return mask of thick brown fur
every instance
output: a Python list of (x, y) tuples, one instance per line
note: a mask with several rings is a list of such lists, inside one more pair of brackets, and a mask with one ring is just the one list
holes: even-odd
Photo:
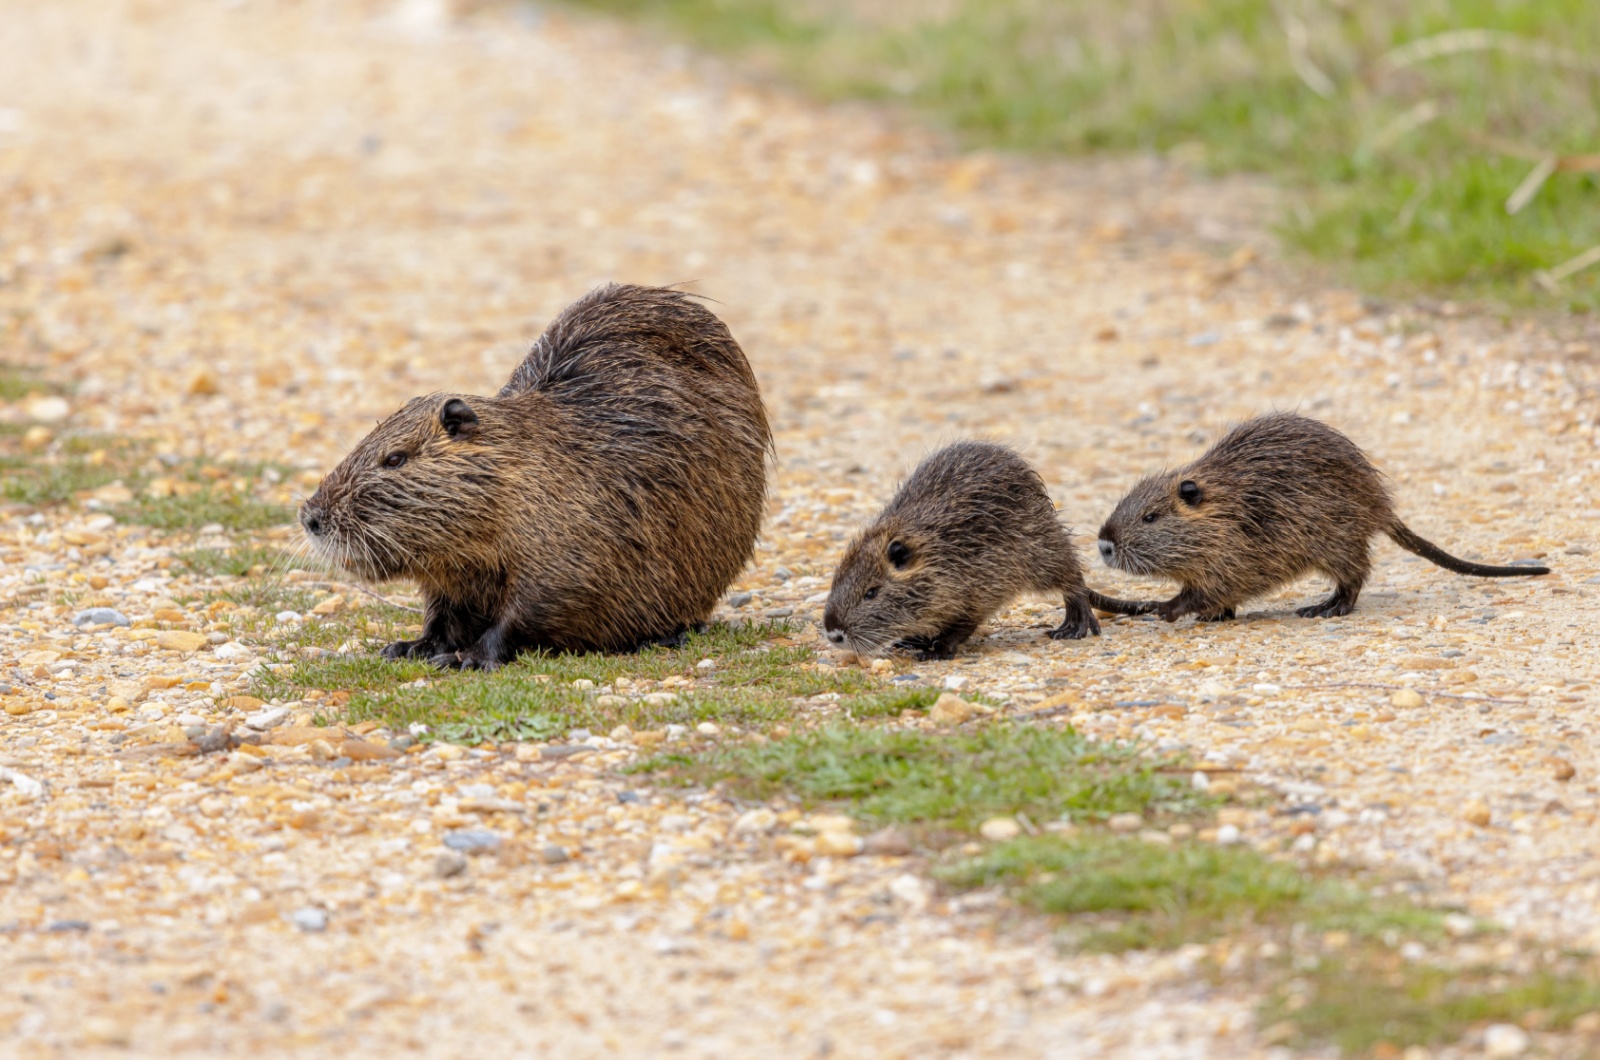
[(1040, 475), (1018, 455), (1002, 445), (962, 441), (922, 460), (888, 505), (849, 545), (833, 581), (824, 616), (824, 633), (831, 642), (871, 657), (896, 648), (917, 652), (921, 658), (949, 658), (985, 620), (1024, 592), (1062, 592), (1066, 611), (1063, 624), (1049, 633), (1052, 638), (1080, 638), (1101, 632), (1092, 607), (1138, 614), (1145, 606), (1104, 598), (1086, 588), (1075, 546), (1059, 521)]
[(300, 513), (302, 523), (323, 555), (368, 580), (415, 579), (426, 601), (422, 637), (387, 647), (388, 657), (423, 657), (443, 666), (494, 668), (526, 649), (625, 650), (675, 638), (708, 618), (717, 600), (749, 560), (764, 512), (771, 437), (756, 380), (738, 344), (718, 317), (680, 291), (611, 284), (590, 293), (557, 316), (495, 397), (437, 394), (414, 399), (379, 425), (328, 475)]
[(1178, 595), (1160, 605), (1158, 613), (1169, 622), (1192, 612), (1204, 620), (1232, 619), (1238, 606), (1310, 572), (1320, 572), (1333, 580), (1336, 589), (1330, 598), (1297, 611), (1304, 618), (1349, 615), (1370, 572), (1370, 540), (1385, 533), (1404, 548), (1454, 572), (1489, 577), (1549, 574), (1548, 568), (1533, 565), (1490, 566), (1459, 560), (1414, 534), (1399, 520), (1380, 472), (1349, 438), (1323, 423), (1291, 413), (1273, 413), (1240, 424), (1192, 464), (1143, 480), (1121, 501), (1099, 532), (1099, 547), (1106, 564), (1130, 573), (1170, 578), (1181, 583)]

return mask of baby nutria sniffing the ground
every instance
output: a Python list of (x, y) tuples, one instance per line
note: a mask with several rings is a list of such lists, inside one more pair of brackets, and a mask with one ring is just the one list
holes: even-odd
[(388, 646), (386, 657), (425, 657), (440, 666), (490, 669), (510, 661), (521, 649), (628, 650), (673, 639), (703, 621), (751, 556), (765, 505), (770, 432), (754, 375), (737, 342), (718, 318), (681, 291), (611, 284), (589, 293), (556, 317), (495, 397), (437, 394), (414, 399), (379, 425), (325, 479), (301, 511), (301, 522), (323, 556), (369, 580), (415, 579), (426, 602), (422, 636)]
[(1024, 592), (1063, 592), (1066, 612), (1063, 624), (1049, 633), (1053, 639), (1080, 638), (1101, 632), (1092, 608), (1128, 614), (1146, 613), (1157, 606), (1113, 600), (1086, 588), (1075, 546), (1060, 523), (1040, 476), (1025, 460), (1004, 445), (962, 441), (923, 459), (887, 506), (848, 547), (833, 581), (823, 618), (828, 641), (871, 657), (896, 647), (916, 651), (922, 659), (947, 659), (985, 620)]
[(1099, 532), (1099, 549), (1106, 564), (1129, 573), (1167, 577), (1182, 584), (1178, 595), (1159, 605), (1157, 613), (1168, 622), (1192, 612), (1204, 620), (1233, 619), (1238, 605), (1315, 570), (1333, 579), (1336, 589), (1328, 599), (1296, 611), (1303, 617), (1343, 616), (1351, 613), (1370, 570), (1370, 539), (1381, 532), (1420, 557), (1456, 573), (1488, 577), (1543, 575), (1550, 569), (1538, 565), (1490, 566), (1460, 560), (1413, 533), (1398, 517), (1380, 473), (1348, 437), (1323, 423), (1291, 413), (1273, 413), (1242, 423), (1190, 465), (1143, 480), (1121, 501)]

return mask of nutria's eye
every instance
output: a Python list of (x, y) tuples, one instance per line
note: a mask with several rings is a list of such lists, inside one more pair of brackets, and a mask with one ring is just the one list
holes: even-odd
[(911, 550), (901, 542), (895, 541), (888, 546), (888, 557), (890, 561), (897, 569), (902, 568), (908, 563), (911, 557)]
[(1196, 505), (1202, 500), (1202, 492), (1199, 486), (1191, 480), (1184, 480), (1179, 487), (1179, 496), (1182, 501), (1191, 507)]
[(383, 466), (387, 468), (397, 468), (405, 464), (408, 459), (408, 455), (404, 452), (395, 452), (388, 455), (383, 461)]
[(863, 594), (863, 600), (871, 600), (877, 597), (879, 591), (877, 587), (867, 589)]
[(1144, 514), (1142, 521), (1147, 524), (1155, 522), (1159, 518), (1160, 513), (1156, 511), (1151, 511)]

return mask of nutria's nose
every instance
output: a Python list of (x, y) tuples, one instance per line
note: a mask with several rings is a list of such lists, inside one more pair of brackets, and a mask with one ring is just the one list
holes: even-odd
[(845, 643), (846, 635), (843, 630), (835, 629), (829, 629), (825, 631), (826, 639), (831, 643), (837, 645), (841, 645)]
[(1098, 542), (1098, 548), (1104, 562), (1108, 564), (1112, 563), (1115, 551), (1115, 546), (1113, 542), (1105, 538), (1101, 538)]
[(319, 535), (322, 531), (324, 514), (321, 508), (308, 504), (302, 507), (300, 514), (300, 521), (305, 530), (313, 536)]

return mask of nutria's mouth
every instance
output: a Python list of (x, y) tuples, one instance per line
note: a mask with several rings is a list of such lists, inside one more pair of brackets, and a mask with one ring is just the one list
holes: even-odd
[(1160, 574), (1151, 563), (1135, 551), (1128, 549), (1125, 545), (1119, 546), (1105, 538), (1100, 538), (1098, 542), (1099, 553), (1105, 566), (1136, 575), (1151, 576)]

